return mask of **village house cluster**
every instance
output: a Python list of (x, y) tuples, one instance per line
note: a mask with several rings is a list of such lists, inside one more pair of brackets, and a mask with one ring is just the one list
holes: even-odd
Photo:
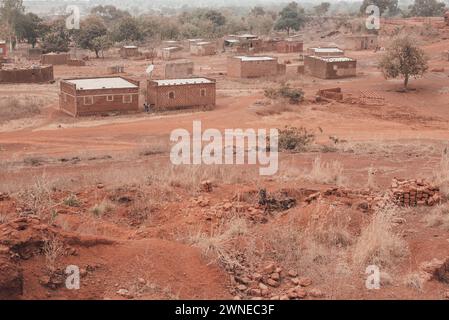
[[(145, 51), (135, 45), (123, 45), (118, 52), (122, 59), (138, 59), (159, 58), (163, 63), (162, 77), (155, 79), (149, 78), (144, 82), (120, 75), (125, 73), (125, 65), (111, 65), (104, 68), (107, 76), (64, 79), (60, 80), (60, 110), (74, 117), (80, 116), (116, 113), (138, 112), (140, 104), (144, 103), (146, 111), (171, 110), (198, 107), (214, 107), (216, 103), (216, 80), (202, 75), (201, 70), (196, 70), (193, 62), (187, 56), (210, 56), (222, 53), (226, 60), (228, 78), (235, 79), (274, 77), (285, 75), (290, 62), (281, 58), (285, 55), (294, 56), (300, 63), (295, 66), (296, 73), (324, 79), (337, 79), (357, 76), (357, 61), (345, 55), (345, 50), (334, 44), (323, 44), (323, 46), (312, 46), (305, 48), (301, 36), (275, 37), (261, 37), (252, 34), (228, 35), (220, 40), (202, 39), (188, 39), (184, 41), (171, 40), (162, 42), (158, 48)], [(44, 54), (40, 48), (28, 48), (26, 57), (30, 64), (23, 66), (8, 62), (8, 45), (6, 41), (0, 41), (0, 83), (42, 83), (54, 81), (53, 67), (64, 65), (76, 67), (86, 66), (89, 61), (88, 57), (75, 58), (69, 53), (50, 52)], [(345, 49), (356, 50), (377, 49), (377, 35), (358, 35), (347, 37)], [(143, 102), (139, 98), (140, 92), (145, 92)], [(278, 55), (269, 54), (273, 52)]]

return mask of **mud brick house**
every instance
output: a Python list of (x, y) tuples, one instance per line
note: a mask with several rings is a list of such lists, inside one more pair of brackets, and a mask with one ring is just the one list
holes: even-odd
[(335, 47), (316, 47), (312, 48), (308, 48), (307, 50), (307, 54), (313, 56), (327, 57), (344, 56), (344, 51), (339, 48)]
[(67, 79), (60, 81), (60, 109), (66, 113), (73, 116), (78, 116), (104, 114), (111, 112), (127, 112), (138, 111), (139, 101), (139, 82), (122, 77), (99, 77), (97, 78), (87, 78)]
[(206, 40), (199, 38), (197, 39), (187, 39), (186, 43), (187, 45), (187, 47), (190, 51), (191, 46), (199, 42), (203, 42)]
[(180, 109), (201, 106), (215, 106), (216, 102), (216, 83), (214, 79), (202, 77), (200, 78), (176, 79), (154, 80), (148, 80), (147, 95), (147, 101), (150, 105), (150, 107), (159, 110)]
[(215, 44), (211, 42), (195, 42), (197, 43), (192, 43), (190, 46), (190, 53), (193, 55), (198, 56), (202, 56), (215, 55), (217, 50)]
[(324, 79), (336, 79), (341, 78), (352, 77), (356, 76), (356, 60), (348, 57), (328, 57), (308, 56), (304, 56), (304, 63), (305, 73), (309, 74), (316, 77)]
[(54, 80), (53, 66), (49, 65), (40, 66), (36, 65), (37, 66), (25, 67), (12, 67), (4, 68), (0, 69), (0, 83), (43, 83), (50, 82)]
[(161, 49), (161, 58), (164, 60), (171, 60), (178, 59), (182, 58), (182, 47), (166, 47)]
[(135, 46), (129, 45), (131, 46), (124, 46), (120, 48), (120, 57), (126, 59), (132, 57), (136, 57), (140, 55), (139, 51), (137, 46)]
[(192, 77), (194, 69), (194, 64), (192, 61), (186, 60), (181, 60), (175, 62), (167, 63), (165, 66), (165, 78), (167, 79), (188, 78)]
[(41, 59), (41, 63), (43, 64), (50, 65), (65, 65), (70, 58), (70, 54), (68, 53), (50, 53), (42, 55)]
[(227, 64), (227, 73), (229, 77), (240, 78), (253, 78), (269, 76), (275, 76), (281, 74), (285, 74), (286, 68), (284, 64), (279, 64), (277, 58), (266, 56), (236, 56), (232, 57), (228, 57)]
[(0, 40), (0, 58), (6, 58), (7, 56), (7, 45), (6, 41), (2, 40)]
[(286, 39), (281, 41), (277, 43), (277, 52), (280, 53), (288, 53), (303, 52), (303, 42), (301, 39), (293, 38), (288, 38)]
[(256, 35), (248, 34), (244, 34), (242, 35), (229, 35), (224, 41), (224, 50), (229, 49), (233, 52), (239, 53), (243, 53), (254, 52), (254, 53), (261, 52), (263, 47), (263, 40)]
[(278, 38), (270, 38), (268, 39), (264, 39), (262, 43), (262, 51), (268, 52), (277, 51), (277, 49), (278, 43), (282, 41), (282, 39)]
[(27, 51), (26, 55), (28, 60), (38, 60), (40, 61), (42, 57), (43, 51), (42, 49), (38, 48), (29, 48)]
[(347, 49), (356, 50), (368, 50), (375, 49), (378, 45), (378, 36), (376, 35), (352, 35), (354, 36), (350, 36), (346, 37), (346, 47)]

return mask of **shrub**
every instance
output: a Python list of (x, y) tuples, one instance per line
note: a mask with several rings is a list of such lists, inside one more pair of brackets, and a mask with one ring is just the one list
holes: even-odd
[(281, 98), (288, 99), (290, 104), (298, 104), (303, 100), (304, 96), (304, 92), (300, 89), (292, 88), (287, 84), (282, 84), (279, 88), (275, 89), (276, 88), (270, 88), (266, 89), (264, 93), (267, 98), (275, 100), (276, 99)]
[(301, 127), (299, 128), (286, 126), (284, 130), (279, 130), (279, 150), (285, 150), (294, 151), (298, 152), (305, 151), (309, 145), (313, 142), (315, 138), (315, 134), (308, 132), (307, 128)]

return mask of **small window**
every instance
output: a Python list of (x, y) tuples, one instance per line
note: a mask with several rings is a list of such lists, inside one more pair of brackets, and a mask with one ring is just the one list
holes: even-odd
[(110, 95), (108, 96), (107, 97), (107, 101), (109, 102), (114, 101), (114, 96)]
[(123, 98), (123, 103), (131, 103), (132, 101), (132, 95), (124, 95)]
[(175, 93), (172, 91), (168, 93), (170, 94), (168, 95), (169, 97), (169, 99), (175, 99)]
[(84, 97), (84, 105), (92, 105), (93, 103), (93, 97)]
[(202, 88), (200, 91), (200, 93), (201, 97), (205, 97), (206, 95), (206, 89)]

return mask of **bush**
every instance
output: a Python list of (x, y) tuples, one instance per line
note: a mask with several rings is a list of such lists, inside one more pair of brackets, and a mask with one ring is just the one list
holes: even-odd
[(276, 99), (281, 98), (288, 99), (290, 104), (298, 104), (303, 100), (304, 96), (304, 92), (300, 89), (291, 88), (288, 84), (284, 84), (280, 87), (276, 89), (275, 88), (271, 88), (265, 89), (264, 93), (267, 98), (275, 100)]
[(308, 132), (306, 128), (302, 127), (299, 128), (286, 126), (284, 130), (279, 130), (279, 150), (285, 150), (294, 151), (298, 152), (305, 151), (310, 144), (314, 141), (315, 137), (313, 133)]

